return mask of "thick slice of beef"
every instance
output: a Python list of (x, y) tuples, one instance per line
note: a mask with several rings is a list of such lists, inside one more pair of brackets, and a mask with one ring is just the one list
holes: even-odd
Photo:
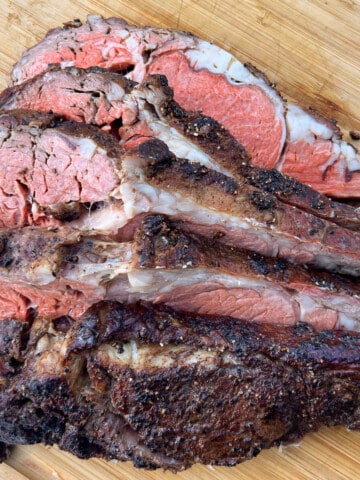
[[(232, 133), (241, 137), (241, 141), (250, 151), (264, 160), (270, 157), (275, 161), (279, 156), (284, 143), (286, 131), (283, 101), (274, 89), (270, 87), (267, 81), (253, 73), (229, 54), (212, 45), (186, 33), (173, 30), (146, 27), (140, 28), (129, 25), (123, 20), (115, 18), (105, 19), (95, 15), (89, 16), (86, 24), (51, 30), (44, 40), (24, 54), (13, 70), (13, 81), (17, 84), (47, 69), (48, 64), (58, 63), (86, 68), (92, 66), (104, 67), (114, 71), (123, 71), (131, 79), (140, 82), (144, 79), (153, 62), (157, 63), (160, 55), (166, 55), (169, 62), (174, 54), (184, 55), (184, 60), (192, 65), (198, 63), (201, 70), (201, 58), (209, 59), (209, 55), (214, 57), (210, 64), (205, 67), (211, 69), (206, 76), (208, 80), (207, 90), (211, 89), (213, 98), (211, 103), (214, 107), (208, 114), (218, 113), (219, 120), (223, 122), (228, 114), (228, 109), (217, 93), (224, 89), (228, 94), (237, 99), (238, 107), (233, 109)], [(199, 108), (198, 104), (199, 92), (188, 91), (188, 95), (194, 95), (195, 108)], [(218, 73), (222, 73), (226, 65), (230, 68), (226, 79), (219, 77)], [(176, 70), (181, 69), (181, 65), (175, 65)], [(249, 101), (253, 104), (254, 108), (249, 107)], [(183, 79), (187, 82), (188, 73)], [(253, 150), (256, 141), (258, 148)]]
[[(173, 152), (180, 156), (197, 160), (215, 169), (233, 176), (239, 181), (244, 181), (276, 195), (280, 200), (298, 207), (339, 224), (356, 229), (360, 228), (360, 214), (356, 209), (333, 201), (293, 179), (282, 175), (277, 171), (252, 166), (247, 152), (222, 125), (212, 119), (197, 112), (186, 112), (173, 98), (173, 90), (169, 88), (165, 76), (151, 76), (140, 86), (134, 89), (131, 82), (116, 74), (92, 69), (82, 70), (75, 67), (62, 69), (57, 67), (35, 77), (24, 84), (4, 92), (0, 101), (0, 108), (24, 107), (48, 111), (52, 103), (54, 110), (69, 119), (94, 123), (107, 128), (115, 134), (119, 123), (123, 146), (128, 149), (138, 143), (144, 137), (154, 136), (165, 141)], [(114, 90), (118, 92), (118, 98), (114, 101)], [(56, 97), (57, 101), (52, 101), (52, 96)]]
[(148, 73), (164, 73), (175, 90), (175, 98), (187, 109), (197, 109), (221, 122), (249, 151), (255, 164), (268, 168), (275, 167), (324, 193), (337, 197), (359, 197), (360, 163), (358, 154), (353, 146), (341, 140), (341, 131), (332, 123), (291, 103), (285, 112), (283, 100), (266, 77), (249, 63), (243, 64), (229, 53), (214, 45), (183, 32), (146, 27), (140, 28), (128, 25), (124, 20), (113, 18), (107, 19), (97, 16), (89, 16), (85, 25), (78, 22), (50, 31), (42, 41), (25, 53), (13, 69), (12, 77), (15, 84), (20, 83), (47, 69), (49, 64), (58, 63), (80, 67), (98, 66), (124, 72), (131, 79), (142, 82)]
[[(135, 240), (132, 248), (135, 261), (131, 270), (127, 274), (130, 286), (128, 299), (134, 300), (143, 299), (158, 303), (165, 303), (174, 307), (197, 313), (224, 315), (230, 315), (235, 318), (261, 322), (272, 322), (274, 310), (283, 324), (293, 324), (301, 320), (310, 323), (318, 329), (345, 328), (351, 330), (358, 330), (358, 320), (360, 316), (360, 288), (357, 281), (322, 271), (311, 270), (298, 266), (294, 266), (284, 260), (268, 258), (249, 251), (243, 251), (182, 231), (182, 224), (172, 222), (162, 215), (146, 216), (135, 234)], [(121, 292), (116, 284), (108, 290), (108, 298), (120, 298)]]
[(74, 67), (62, 68), (58, 65), (54, 65), (45, 72), (38, 75), (21, 85), (6, 89), (0, 96), (0, 110), (26, 109), (47, 112), (52, 111), (63, 116), (67, 119), (102, 126), (107, 125), (111, 126), (113, 122), (120, 119), (124, 116), (126, 122), (130, 122), (133, 113), (126, 103), (126, 97), (135, 83), (127, 79), (122, 75), (98, 68), (81, 69)]
[[(127, 222), (139, 214), (150, 212), (169, 214), (184, 219), (195, 228), (211, 235), (224, 235), (223, 241), (242, 248), (250, 248), (264, 255), (284, 257), (298, 263), (307, 263), (331, 270), (339, 268), (340, 273), (359, 274), (359, 232), (353, 232), (329, 222), (326, 218), (334, 218), (355, 228), (357, 211), (352, 207), (342, 207), (314, 193), (311, 199), (318, 202), (307, 207), (308, 201), (303, 201), (305, 211), (290, 204), (299, 204), (305, 193), (296, 189), (288, 205), (286, 189), (273, 194), (274, 187), (266, 180), (267, 188), (261, 188), (262, 176), (238, 176), (240, 182), (196, 163), (176, 158), (160, 139), (141, 141), (135, 150), (124, 153), (110, 134), (82, 123), (59, 122), (56, 116), (25, 111), (13, 111), (0, 116), (3, 135), (1, 148), (3, 176), (1, 180), (3, 196), (2, 209), (2, 227), (15, 227), (27, 224), (57, 224), (56, 216), (64, 220), (71, 220), (80, 215), (83, 226), (89, 224), (85, 205), (102, 204), (95, 221), (97, 226), (105, 226), (114, 232), (126, 226)], [(184, 141), (175, 135), (175, 129), (164, 125), (170, 146), (179, 153), (187, 149), (188, 156), (193, 160), (206, 157), (211, 166), (228, 163), (228, 142), (236, 156), (247, 159), (243, 149), (226, 131), (220, 141), (218, 150), (215, 142), (200, 135), (191, 135), (196, 141)], [(158, 89), (152, 90), (154, 82), (150, 81), (145, 87), (148, 96), (158, 97)], [(139, 111), (144, 112), (148, 109), (139, 101)], [(213, 124), (215, 132), (220, 128), (218, 124)], [(110, 214), (114, 204), (116, 215)], [(155, 128), (163, 122), (157, 120)], [(319, 212), (320, 216), (314, 216), (312, 212)]]
[(132, 461), (138, 467), (181, 470), (195, 463), (233, 465), (257, 455), (262, 449), (301, 438), (306, 432), (316, 430), (322, 425), (343, 425), (359, 429), (360, 339), (358, 334), (335, 331), (314, 332), (312, 328), (303, 324), (281, 328), (277, 326), (235, 321), (229, 317), (191, 315), (164, 307), (147, 304), (126, 305), (116, 302), (96, 304), (75, 323), (70, 317), (50, 321), (36, 318), (26, 333), (19, 334), (16, 321), (12, 321), (13, 337), (18, 339), (20, 350), (14, 343), (1, 355), (0, 410), (0, 441), (5, 444), (56, 443), (62, 448), (82, 458), (97, 457)]
[(42, 225), (56, 225), (61, 223), (61, 219), (69, 221), (88, 214), (91, 205), (103, 202), (117, 202), (119, 198), (118, 191), (120, 179), (121, 148), (111, 135), (102, 132), (96, 127), (81, 123), (63, 122), (61, 117), (51, 114), (40, 113), (24, 110), (17, 110), (0, 114), (0, 226), (13, 228), (31, 224)]
[(266, 169), (252, 165), (248, 153), (238, 141), (221, 124), (209, 117), (193, 111), (187, 111), (174, 100), (173, 89), (169, 88), (167, 78), (161, 75), (150, 75), (142, 84), (134, 88), (129, 96), (136, 105), (132, 110), (137, 109), (136, 122), (128, 124), (126, 120), (120, 130), (124, 147), (128, 149), (138, 143), (144, 138), (151, 136), (161, 139), (167, 144), (170, 150), (178, 156), (199, 162), (208, 167), (231, 176), (241, 183), (245, 182), (275, 196), (282, 202), (292, 205), (349, 228), (360, 229), (360, 215), (359, 210), (347, 205), (334, 202), (327, 197), (294, 179), (280, 173), (274, 169)]
[(0, 241), (3, 246), (0, 256), (0, 285), (1, 319), (12, 317), (25, 322), (31, 321), (35, 311), (38, 315), (51, 318), (67, 314), (77, 319), (89, 306), (99, 301), (115, 299), (130, 302), (141, 300), (162, 303), (196, 313), (230, 315), (234, 318), (260, 322), (272, 322), (274, 310), (284, 326), (301, 321), (309, 322), (317, 329), (344, 328), (350, 330), (360, 330), (360, 286), (350, 278), (292, 265), (281, 259), (267, 258), (249, 251), (242, 251), (226, 245), (182, 231), (182, 224), (172, 222), (162, 214), (145, 217), (136, 231), (132, 242), (119, 242), (101, 237), (98, 232), (81, 232), (62, 227), (47, 229), (29, 227), (1, 233)]
[(120, 187), (126, 215), (130, 218), (145, 212), (161, 213), (181, 219), (193, 230), (239, 248), (250, 249), (267, 256), (278, 256), (299, 264), (309, 264), (326, 269), (359, 276), (360, 258), (358, 247), (360, 240), (360, 232), (349, 230), (282, 202), (272, 195), (246, 183), (239, 183), (221, 173), (211, 170), (200, 164), (176, 157), (169, 149), (166, 144), (157, 139), (143, 141), (136, 149), (127, 152), (122, 161), (123, 180)]

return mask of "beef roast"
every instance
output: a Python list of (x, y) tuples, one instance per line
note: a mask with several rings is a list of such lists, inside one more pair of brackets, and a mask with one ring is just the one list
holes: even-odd
[[(359, 160), (354, 148), (343, 142), (337, 126), (292, 104), (285, 110), (284, 101), (264, 76), (250, 65), (244, 66), (225, 51), (182, 32), (129, 26), (123, 20), (89, 16), (87, 24), (76, 21), (49, 33), (45, 40), (25, 53), (13, 70), (14, 85), (0, 95), (0, 307), (0, 461), (7, 455), (9, 445), (40, 442), (56, 444), (82, 458), (97, 457), (132, 461), (138, 467), (181, 470), (197, 462), (230, 466), (258, 454), (261, 449), (297, 439), (324, 424), (359, 428), (359, 344), (360, 290), (357, 279), (360, 272), (360, 215), (358, 209), (336, 202), (267, 166), (301, 175), (301, 162), (316, 163), (312, 181), (341, 196), (357, 193)], [(345, 178), (348, 183), (346, 195), (337, 185)], [(294, 157), (301, 161), (299, 170), (294, 169)]]
[(116, 137), (120, 132), (125, 149), (135, 145), (144, 137), (154, 136), (165, 141), (178, 156), (185, 155), (190, 159), (194, 158), (222, 172), (233, 176), (239, 181), (245, 181), (276, 195), (282, 201), (292, 204), (342, 225), (352, 228), (360, 228), (360, 213), (344, 204), (337, 203), (295, 180), (280, 174), (276, 169), (268, 170), (251, 165), (248, 153), (229, 133), (223, 126), (209, 117), (196, 112), (188, 112), (173, 100), (173, 91), (169, 88), (165, 76), (149, 76), (141, 86), (134, 88), (134, 84), (120, 75), (99, 69), (61, 68), (55, 66), (49, 70), (12, 89), (7, 89), (0, 97), (0, 109), (27, 108), (43, 111), (53, 110), (71, 120), (80, 121), (96, 124), (112, 132)]
[[(62, 217), (71, 217), (75, 206), (79, 211), (80, 223), (86, 223), (87, 215), (83, 212), (84, 204), (103, 203), (104, 215), (99, 214), (98, 223), (115, 232), (136, 216), (147, 212), (162, 213), (182, 218), (194, 229), (204, 234), (223, 236), (223, 241), (241, 248), (250, 248), (263, 255), (283, 257), (297, 263), (306, 263), (323, 268), (357, 276), (359, 272), (359, 233), (336, 225), (333, 220), (357, 230), (360, 221), (358, 212), (352, 207), (335, 203), (300, 184), (248, 165), (246, 151), (232, 136), (215, 121), (211, 122), (207, 117), (188, 115), (174, 101), (163, 77), (154, 77), (129, 95), (137, 106), (139, 123), (146, 122), (157, 138), (148, 141), (146, 135), (135, 135), (137, 147), (131, 150), (127, 141), (124, 152), (110, 134), (82, 123), (64, 122), (57, 126), (54, 116), (43, 114), (29, 114), (19, 110), (3, 114), (4, 137), (2, 148), (4, 170), (10, 169), (11, 176), (4, 174), (3, 181), (5, 193), (3, 210), (8, 213), (10, 201), (12, 207), (10, 219), (2, 219), (5, 227), (20, 226), (27, 223), (37, 223), (34, 214), (51, 220), (59, 206)], [(27, 119), (26, 115), (43, 118), (52, 123), (49, 127)], [(19, 143), (27, 163), (19, 162)], [(168, 148), (179, 154), (186, 154), (186, 159), (178, 159)], [(132, 125), (124, 125), (120, 130), (132, 130)], [(235, 171), (235, 178), (221, 172)], [(116, 215), (108, 215), (114, 203)], [(169, 125), (161, 120), (170, 117)], [(22, 195), (15, 195), (21, 186)], [(204, 164), (215, 169), (210, 171)], [(182, 133), (174, 128), (175, 123)]]
[(359, 197), (360, 165), (359, 157), (354, 147), (341, 140), (341, 131), (332, 123), (291, 103), (285, 111), (283, 100), (263, 74), (249, 64), (243, 64), (228, 53), (216, 46), (183, 32), (146, 27), (140, 28), (128, 25), (124, 20), (114, 18), (106, 19), (92, 15), (83, 26), (80, 22), (50, 31), (44, 39), (25, 53), (13, 69), (12, 77), (15, 85), (47, 69), (49, 64), (58, 63), (86, 68), (93, 66), (104, 67), (114, 71), (123, 71), (130, 78), (139, 82), (143, 81), (148, 73), (164, 73), (175, 90), (175, 97), (186, 109), (198, 109), (224, 124), (230, 131), (249, 151), (255, 164), (268, 168), (275, 167), (324, 193), (337, 197)]
[(110, 459), (132, 460), (135, 466), (150, 468), (162, 467), (176, 472), (196, 463), (231, 465), (250, 458), (272, 445), (296, 440), (322, 425), (344, 424), (351, 428), (359, 428), (360, 356), (359, 335), (333, 331), (316, 332), (304, 324), (279, 328), (275, 325), (259, 325), (224, 317), (185, 314), (161, 305), (137, 304), (128, 306), (115, 302), (97, 304), (76, 322), (69, 317), (56, 319), (52, 322), (37, 317), (26, 331), (14, 320), (8, 319), (6, 328), (12, 339), (5, 344), (0, 359), (0, 440), (5, 444), (38, 443), (57, 444), (62, 448), (82, 458), (99, 457)]
[(316, 329), (344, 328), (350, 330), (360, 330), (360, 287), (354, 280), (342, 276), (295, 266), (282, 259), (267, 258), (250, 251), (239, 250), (215, 241), (183, 231), (181, 222), (174, 222), (162, 215), (149, 215), (144, 217), (131, 242), (109, 239), (95, 231), (80, 231), (67, 227), (46, 228), (32, 227), (3, 231), (0, 237), (2, 248), (0, 255), (0, 293), (1, 309), (0, 318), (5, 319), (9, 316), (29, 323), (35, 314), (50, 318), (68, 314), (76, 319), (93, 304), (101, 300), (119, 300), (129, 302), (144, 300), (165, 304), (191, 312), (205, 314), (230, 315), (234, 318), (260, 322), (273, 322), (273, 311), (277, 312), (279, 324), (290, 325), (302, 321), (310, 322)]

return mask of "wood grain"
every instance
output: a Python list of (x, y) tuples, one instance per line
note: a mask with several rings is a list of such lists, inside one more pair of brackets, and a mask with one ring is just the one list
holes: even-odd
[[(122, 1), (78, 0), (1, 0), (0, 19), (0, 88), (7, 86), (10, 68), (24, 50), (42, 38), (46, 31), (72, 18), (85, 19), (88, 13), (97, 13), (107, 16), (121, 16), (131, 23), (177, 28), (190, 31), (227, 49), (242, 60), (249, 61), (265, 72), (287, 98), (306, 106), (314, 106), (320, 113), (338, 120), (346, 135), (349, 130), (360, 130), (360, 83), (358, 79), (360, 68), (360, 1), (344, 0), (284, 0), (280, 1), (266, 0), (259, 1), (241, 0), (169, 0), (165, 2), (153, 0)], [(234, 468), (196, 466), (177, 475), (178, 480), (200, 479), (205, 480), (354, 480), (360, 477), (360, 434), (347, 432), (344, 428), (323, 429), (307, 437), (300, 445), (262, 452), (258, 457)], [(0, 466), (0, 478), (5, 480), (138, 480), (164, 480), (173, 478), (173, 474), (160, 472), (146, 472), (134, 469), (130, 464), (112, 464), (99, 460), (81, 461), (57, 449), (40, 446), (16, 447), (8, 462)]]

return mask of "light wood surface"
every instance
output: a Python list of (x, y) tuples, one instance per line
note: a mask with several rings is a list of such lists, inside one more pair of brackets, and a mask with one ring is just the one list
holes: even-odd
[[(88, 13), (99, 13), (105, 16), (120, 16), (132, 23), (177, 28), (190, 31), (227, 49), (241, 59), (249, 61), (265, 72), (287, 98), (317, 109), (320, 113), (337, 119), (346, 136), (349, 130), (360, 130), (360, 27), (360, 0), (283, 0), (254, 1), (226, 0), (131, 0), (127, 1), (111, 0), (0, 0), (0, 88), (7, 86), (10, 68), (24, 50), (42, 38), (47, 30), (73, 18), (85, 19)], [(55, 448), (40, 446), (17, 447), (6, 464), (0, 465), (0, 480), (104, 480), (169, 479), (188, 480), (192, 479), (213, 480), (353, 480), (360, 479), (360, 433), (349, 432), (340, 427), (321, 431), (308, 436), (300, 445), (262, 452), (257, 458), (233, 468), (196, 466), (174, 477), (171, 473), (137, 471), (129, 464), (113, 464), (98, 460), (81, 461)]]

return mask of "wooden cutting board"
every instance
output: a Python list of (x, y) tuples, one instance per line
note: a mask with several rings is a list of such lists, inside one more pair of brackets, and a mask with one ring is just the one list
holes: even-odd
[[(158, 1), (152, 0), (103, 0), (0, 0), (0, 88), (7, 86), (10, 68), (24, 50), (42, 38), (47, 30), (73, 18), (85, 19), (88, 13), (97, 13), (107, 16), (120, 16), (132, 23), (177, 28), (190, 31), (227, 49), (239, 58), (253, 63), (277, 83), (278, 89), (289, 99), (294, 100), (306, 107), (313, 106), (319, 113), (337, 119), (347, 138), (348, 130), (360, 130), (360, 83), (358, 79), (360, 68), (360, 1), (353, 0), (303, 1), (185, 0)], [(257, 458), (233, 468), (197, 466), (177, 475), (176, 479), (229, 480), (285, 479), (290, 480), (354, 480), (360, 478), (360, 433), (349, 432), (339, 427), (309, 435), (301, 444), (262, 452)], [(113, 464), (98, 460), (81, 461), (55, 448), (40, 446), (16, 447), (7, 463), (0, 465), (0, 480), (115, 480), (156, 479), (163, 480), (173, 478), (172, 473), (146, 472), (134, 469), (130, 464)]]

